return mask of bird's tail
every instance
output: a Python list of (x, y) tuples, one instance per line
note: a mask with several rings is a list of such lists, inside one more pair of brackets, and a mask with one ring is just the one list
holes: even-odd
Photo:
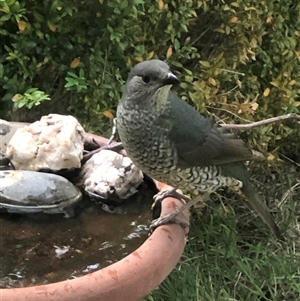
[(248, 203), (252, 208), (260, 217), (278, 239), (283, 241), (285, 239), (284, 238), (279, 228), (274, 220), (274, 219), (270, 213), (269, 209), (266, 204), (262, 201), (255, 189), (252, 185), (249, 179), (247, 179), (247, 180), (243, 182), (243, 186), (242, 189), (241, 189), (246, 198)]
[(241, 189), (247, 200), (248, 205), (255, 211), (278, 239), (283, 241), (284, 238), (279, 228), (275, 222), (267, 206), (261, 199), (255, 189), (251, 184), (247, 169), (243, 163), (239, 163), (235, 162), (234, 165), (228, 164), (222, 165), (222, 169), (226, 174), (235, 178), (239, 180), (243, 183), (243, 187)]

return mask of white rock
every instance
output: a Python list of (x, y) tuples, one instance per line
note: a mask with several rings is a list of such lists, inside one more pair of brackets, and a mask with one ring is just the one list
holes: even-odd
[(81, 168), (81, 160), (83, 155), (84, 143), (83, 135), (84, 131), (82, 127), (74, 117), (55, 114), (50, 114), (47, 116), (43, 116), (40, 121), (37, 121), (23, 128), (18, 129), (8, 144), (6, 152), (7, 156), (12, 162), (16, 169), (31, 170), (49, 169), (54, 170), (77, 168)]
[(96, 194), (106, 199), (113, 195), (117, 195), (121, 199), (125, 199), (134, 194), (137, 190), (136, 188), (143, 182), (143, 174), (132, 162), (129, 158), (115, 152), (107, 150), (103, 150), (98, 153), (94, 154), (84, 165), (81, 172), (81, 176), (83, 181), (85, 190)]

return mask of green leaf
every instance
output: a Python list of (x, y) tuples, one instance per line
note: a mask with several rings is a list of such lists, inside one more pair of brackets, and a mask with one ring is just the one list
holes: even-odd
[(0, 64), (0, 78), (3, 78), (4, 72), (4, 68), (3, 64)]
[(199, 62), (203, 67), (210, 68), (211, 65), (210, 64), (208, 61), (199, 61)]

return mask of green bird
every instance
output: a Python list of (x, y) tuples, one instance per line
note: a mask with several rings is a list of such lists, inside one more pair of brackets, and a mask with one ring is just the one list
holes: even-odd
[[(138, 64), (132, 69), (127, 79), (123, 94), (117, 109), (117, 129), (122, 143), (128, 155), (134, 163), (138, 167), (146, 174), (159, 181), (164, 182), (175, 188), (179, 189), (195, 198), (169, 216), (159, 218), (153, 222), (152, 228), (170, 222), (176, 222), (177, 213), (188, 208), (211, 193), (222, 187), (228, 187), (235, 191), (244, 195), (250, 205), (267, 225), (277, 238), (284, 240), (281, 233), (269, 211), (267, 206), (260, 198), (251, 183), (244, 161), (261, 159), (257, 152), (247, 147), (243, 141), (224, 128), (218, 125), (212, 120), (201, 115), (192, 107), (182, 100), (170, 90), (173, 84), (177, 84), (179, 80), (170, 70), (169, 66), (165, 62), (158, 60), (149, 60)], [(174, 188), (169, 194), (176, 193)]]

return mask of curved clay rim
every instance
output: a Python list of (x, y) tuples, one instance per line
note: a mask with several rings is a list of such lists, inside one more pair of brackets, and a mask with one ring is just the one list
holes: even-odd
[[(179, 225), (171, 224), (158, 227), (148, 239), (136, 250), (121, 260), (105, 268), (78, 278), (45, 285), (27, 287), (23, 288), (0, 289), (0, 301), (36, 301), (40, 300), (55, 301), (83, 301), (103, 300), (112, 301), (135, 301), (139, 300), (157, 287), (167, 276), (173, 269), (179, 260), (183, 252), (186, 241), (186, 233)], [(166, 198), (162, 203), (162, 208), (161, 215), (168, 214), (183, 204), (175, 198)], [(86, 135), (95, 139), (105, 143), (107, 140), (98, 136), (88, 134)], [(161, 190), (166, 189), (167, 185), (161, 183), (157, 183), (157, 187)], [(187, 212), (179, 216), (187, 221), (189, 220)]]

